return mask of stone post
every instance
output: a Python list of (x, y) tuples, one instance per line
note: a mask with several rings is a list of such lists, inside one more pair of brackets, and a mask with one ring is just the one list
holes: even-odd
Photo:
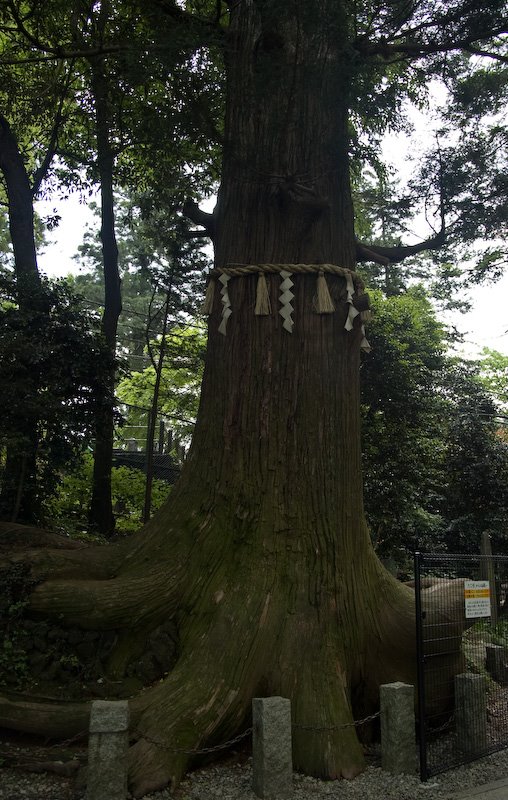
[(414, 774), (416, 767), (416, 745), (414, 699), (414, 686), (399, 682), (380, 686), (381, 747), (382, 755), (382, 769), (393, 774)]
[(127, 763), (129, 710), (127, 701), (93, 701), (91, 708), (89, 731), (87, 782), (86, 800), (125, 800), (127, 793)]
[(464, 755), (471, 756), (478, 754), (487, 748), (487, 708), (486, 704), (487, 688), (485, 676), (468, 673), (455, 675), (455, 726), (457, 734), (457, 745)]
[(486, 644), (486, 670), (497, 683), (506, 684), (507, 680), (507, 649), (503, 646), (492, 644)]
[(280, 800), (292, 796), (292, 750), (291, 727), (291, 709), (289, 700), (281, 697), (272, 697), (268, 698), (253, 698), (252, 703), (253, 727), (253, 791), (257, 796), (266, 800)]

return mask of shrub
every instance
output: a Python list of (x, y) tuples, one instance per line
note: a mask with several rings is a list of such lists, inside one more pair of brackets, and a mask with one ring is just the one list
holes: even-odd
[[(91, 454), (86, 453), (79, 469), (63, 477), (54, 496), (46, 502), (47, 514), (55, 527), (62, 528), (70, 535), (88, 539), (87, 524), (87, 516), (91, 496), (93, 461)], [(132, 532), (140, 526), (144, 502), (145, 482), (144, 472), (123, 466), (112, 468), (112, 499), (118, 533)], [(167, 497), (172, 487), (164, 481), (154, 478), (152, 488), (152, 512), (160, 507)]]

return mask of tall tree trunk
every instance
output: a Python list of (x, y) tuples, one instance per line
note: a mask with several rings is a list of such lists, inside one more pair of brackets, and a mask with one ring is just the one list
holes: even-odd
[[(152, 498), (154, 450), (155, 430), (159, 406), (160, 389), (165, 355), (169, 310), (169, 306), (171, 298), (173, 275), (171, 270), (169, 285), (164, 306), (162, 334), (157, 363), (156, 364), (150, 350), (152, 365), (155, 370), (155, 381), (148, 421), (146, 448), (146, 459), (145, 466), (146, 478), (142, 521), (146, 522), (150, 519)], [(150, 336), (147, 325), (147, 341)], [(159, 441), (159, 453), (161, 451)]]
[(114, 167), (114, 156), (110, 139), (110, 116), (107, 79), (102, 61), (92, 63), (92, 88), (95, 102), (96, 124), (97, 156), (101, 193), (101, 236), (105, 291), (102, 329), (110, 356), (111, 367), (99, 400), (95, 428), (93, 482), (89, 519), (91, 526), (107, 537), (113, 532), (115, 523), (112, 506), (111, 485), (114, 427), (115, 362), (118, 320), (122, 309), (117, 247), (115, 229), (113, 179)]
[[(45, 575), (50, 557), (54, 577), (39, 584), (31, 596), (30, 612), (93, 628), (119, 631), (108, 669), (118, 678), (124, 672), (133, 653), (158, 623), (173, 618), (179, 627), (179, 658), (172, 672), (131, 701), (133, 747), (130, 752), (130, 783), (135, 796), (179, 780), (192, 758), (184, 752), (226, 740), (246, 728), (252, 696), (281, 695), (291, 699), (295, 766), (305, 773), (330, 778), (354, 775), (363, 768), (363, 751), (351, 721), (377, 709), (380, 682), (414, 679), (414, 594), (386, 572), (374, 555), (364, 520), (360, 450), (359, 393), (360, 324), (357, 319), (351, 331), (344, 329), (349, 310), (346, 278), (340, 273), (326, 277), (337, 310), (321, 315), (315, 311), (316, 273), (294, 275), (294, 329), (288, 333), (278, 312), (280, 276), (268, 275), (272, 314), (255, 317), (256, 274), (230, 278), (228, 288), (232, 312), (224, 335), (219, 329), (225, 297), (215, 294), (198, 419), (190, 452), (169, 501), (131, 541), (98, 551), (32, 556), (35, 574)], [(347, 23), (336, 0), (294, 4), (250, 0), (233, 6), (228, 34), (226, 142), (215, 235), (217, 269), (237, 264), (330, 264), (353, 269), (355, 248), (348, 168), (348, 87), (350, 79)], [(56, 707), (38, 707), (31, 717), (31, 730), (55, 730)], [(27, 726), (24, 707), (0, 702), (0, 720), (13, 727)], [(69, 714), (62, 708), (62, 730), (69, 734)], [(76, 714), (75, 730), (83, 720)]]
[[(33, 195), (26, 168), (15, 137), (5, 117), (0, 114), (0, 169), (3, 175), (7, 192), (10, 234), (13, 247), (17, 297), (20, 311), (26, 315), (26, 325), (37, 326), (39, 316), (47, 313), (47, 304), (37, 266), (34, 226)], [(37, 494), (36, 458), (38, 439), (38, 419), (36, 410), (37, 404), (32, 403), (34, 413), (27, 415), (25, 404), (12, 439), (8, 444), (0, 498), (0, 517), (14, 521), (36, 522), (40, 515), (40, 506)], [(32, 361), (28, 363), (17, 363), (18, 377), (26, 394), (37, 396), (39, 377)]]

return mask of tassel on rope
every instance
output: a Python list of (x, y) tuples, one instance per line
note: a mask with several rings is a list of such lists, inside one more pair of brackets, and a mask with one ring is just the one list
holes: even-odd
[(271, 305), (265, 273), (260, 272), (258, 276), (256, 295), (255, 315), (262, 316), (268, 316), (271, 312)]
[(207, 287), (204, 301), (200, 311), (201, 315), (210, 315), (213, 309), (215, 282), (213, 278), (210, 278)]
[(317, 282), (316, 311), (320, 314), (334, 313), (335, 309), (335, 306), (330, 295), (323, 269), (319, 270)]

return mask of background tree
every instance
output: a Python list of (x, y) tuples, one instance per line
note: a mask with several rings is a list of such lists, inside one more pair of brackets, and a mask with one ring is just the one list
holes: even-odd
[[(14, 83), (20, 60), (36, 69), (28, 70), (30, 77), (41, 64), (55, 62), (59, 71), (61, 58), (68, 63), (66, 90), (74, 102), (71, 109), (67, 103), (65, 125), (53, 130), (51, 145), (60, 160), (54, 173), (55, 179), (68, 188), (98, 184), (101, 192), (101, 260), (104, 273), (104, 288), (102, 330), (112, 357), (116, 351), (117, 329), (121, 306), (120, 281), (115, 224), (114, 187), (127, 184), (164, 186), (162, 193), (174, 203), (185, 173), (182, 163), (182, 151), (193, 160), (193, 180), (196, 188), (210, 179), (210, 164), (200, 171), (199, 162), (211, 154), (216, 142), (210, 143), (213, 116), (208, 118), (206, 136), (196, 136), (196, 122), (192, 115), (180, 114), (178, 120), (171, 107), (175, 82), (170, 69), (188, 57), (187, 37), (179, 37), (163, 50), (164, 59), (151, 59), (150, 68), (138, 54), (152, 39), (136, 7), (106, 0), (92, 6), (79, 0), (66, 5), (56, 0), (42, 9), (38, 3), (5, 2), (2, 6), (3, 29), (8, 47), (3, 63), (9, 80)], [(112, 456), (114, 410), (107, 398), (113, 398), (115, 375), (112, 370), (107, 394), (97, 408), (97, 428), (95, 437), (94, 482), (90, 514), (92, 524), (103, 533), (111, 532), (114, 522), (112, 513), (110, 479)], [(184, 77), (204, 72), (193, 53), (193, 66), (180, 74), (179, 92), (184, 92)], [(200, 121), (203, 117), (204, 100), (209, 92), (208, 86), (194, 105)], [(162, 147), (162, 131), (165, 138), (174, 142), (173, 148)], [(209, 62), (208, 81), (213, 84), (212, 70)], [(195, 140), (189, 145), (189, 130)], [(204, 153), (198, 157), (200, 143)]]
[[(1, 283), (0, 342), (0, 384), (2, 388), (0, 403), (0, 446), (7, 455), (2, 484), (10, 481), (8, 452), (26, 452), (28, 437), (35, 436), (36, 446), (33, 453), (35, 463), (33, 473), (26, 472), (26, 480), (31, 482), (28, 493), (23, 481), (11, 488), (15, 503), (5, 510), (12, 521), (43, 521), (45, 501), (54, 493), (62, 471), (77, 463), (90, 438), (96, 411), (96, 398), (104, 392), (101, 383), (108, 368), (107, 359), (99, 337), (94, 331), (96, 320), (82, 310), (79, 299), (71, 293), (63, 281), (44, 285), (45, 309), (27, 308), (19, 304), (16, 283), (6, 276)], [(28, 497), (31, 505), (28, 509), (24, 504)], [(38, 378), (34, 386), (34, 372)]]
[[(42, 320), (45, 316), (49, 327), (49, 308), (37, 264), (33, 200), (48, 172), (55, 150), (54, 131), (61, 125), (62, 105), (59, 101), (47, 148), (31, 179), (15, 133), (6, 117), (0, 113), (0, 167), (1, 179), (0, 190), (7, 213), (10, 238), (12, 246), (16, 301), (21, 312), (27, 314), (27, 322), (33, 314)], [(6, 461), (0, 496), (0, 514), (17, 517), (19, 513), (29, 522), (38, 518), (38, 508), (36, 487), (37, 473), (36, 457), (38, 420), (31, 412), (23, 420), (15, 447), (10, 439), (7, 444)], [(37, 362), (19, 362), (19, 368), (24, 377), (24, 391), (30, 394), (37, 394), (41, 378)], [(15, 358), (22, 358), (22, 352), (18, 351)], [(61, 102), (65, 94), (65, 87), (62, 91)]]
[(446, 430), (443, 424), (444, 404), (441, 392), (441, 375), (446, 370), (444, 332), (422, 288), (415, 288), (403, 295), (383, 299), (379, 293), (372, 295), (372, 321), (369, 327), (369, 340), (373, 350), (363, 358), (361, 370), (362, 402), (362, 449), (366, 514), (375, 548), (381, 557), (405, 561), (417, 540), (433, 549), (443, 540), (439, 535), (442, 524), (439, 514), (443, 492), (443, 459), (447, 444)]
[(480, 532), (488, 531), (492, 539), (494, 552), (505, 551), (508, 516), (508, 445), (500, 430), (496, 406), (482, 384), (476, 367), (459, 362), (445, 377), (443, 388), (453, 407), (447, 421), (449, 443), (445, 454), (444, 469), (445, 482), (444, 501), (441, 512), (446, 524), (446, 542), (451, 552), (469, 552), (476, 549)]
[(366, 514), (374, 546), (379, 556), (401, 570), (407, 572), (415, 545), (427, 551), (478, 552), (480, 532), (488, 529), (498, 548), (503, 549), (506, 535), (508, 450), (499, 425), (503, 422), (496, 409), (493, 396), (486, 388), (487, 362), (465, 361), (445, 353), (447, 342), (446, 333), (422, 288), (417, 287), (400, 296), (384, 298), (378, 293), (372, 293), (372, 317), (368, 337), (374, 351), (363, 358), (361, 370), (362, 402), (362, 448)]
[(508, 399), (508, 356), (494, 350), (485, 347), (482, 352), (482, 358), (480, 363), (481, 371), (481, 378), (484, 385), (490, 393), (494, 396), (497, 405), (500, 412), (505, 413)]

